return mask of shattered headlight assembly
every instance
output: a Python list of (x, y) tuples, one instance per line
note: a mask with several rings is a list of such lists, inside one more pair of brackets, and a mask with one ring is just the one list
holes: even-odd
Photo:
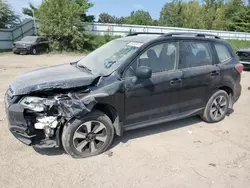
[(24, 106), (26, 108), (36, 112), (41, 112), (45, 111), (46, 107), (44, 104), (44, 102), (48, 99), (37, 97), (24, 97), (20, 102), (20, 104)]

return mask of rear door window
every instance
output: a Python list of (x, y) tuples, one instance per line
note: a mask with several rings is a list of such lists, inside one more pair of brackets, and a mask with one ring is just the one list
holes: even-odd
[(212, 65), (213, 63), (212, 55), (211, 51), (210, 46), (207, 42), (199, 41), (183, 41), (182, 44), (182, 59), (181, 64), (179, 68), (187, 68), (203, 66)]
[(215, 46), (216, 51), (220, 62), (221, 63), (225, 62), (231, 59), (232, 57), (228, 49), (225, 45), (216, 43)]

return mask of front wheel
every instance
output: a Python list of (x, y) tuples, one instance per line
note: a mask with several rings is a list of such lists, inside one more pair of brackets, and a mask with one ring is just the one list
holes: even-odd
[(36, 48), (32, 48), (31, 50), (31, 54), (34, 55), (38, 54), (37, 53), (37, 52)]
[(114, 134), (114, 129), (111, 120), (103, 113), (99, 111), (95, 111), (88, 114), (81, 119), (76, 119), (70, 124), (65, 126), (63, 130), (62, 137), (62, 144), (66, 152), (70, 155), (75, 158), (84, 158), (92, 156), (98, 155), (106, 151), (111, 144), (113, 140)]
[(213, 94), (209, 100), (207, 104), (203, 114), (201, 117), (203, 120), (209, 123), (213, 123), (218, 122), (224, 119), (228, 111), (229, 103), (230, 103), (230, 99), (227, 93), (223, 90), (219, 90)]

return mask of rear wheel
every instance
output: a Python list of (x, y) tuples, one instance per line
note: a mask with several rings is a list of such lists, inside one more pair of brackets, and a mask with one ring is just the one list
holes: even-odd
[(114, 134), (114, 129), (111, 121), (104, 113), (97, 111), (88, 114), (81, 119), (76, 119), (69, 125), (64, 127), (62, 135), (62, 143), (64, 148), (67, 153), (73, 157), (78, 158), (84, 158), (97, 155), (102, 153), (102, 152), (106, 151), (111, 144), (113, 140)]
[(207, 104), (203, 114), (201, 117), (204, 121), (211, 123), (218, 122), (224, 119), (228, 111), (229, 103), (230, 103), (230, 99), (227, 93), (223, 90), (219, 90), (212, 95)]
[(45, 51), (47, 54), (51, 51), (50, 50), (48, 46), (45, 50)]

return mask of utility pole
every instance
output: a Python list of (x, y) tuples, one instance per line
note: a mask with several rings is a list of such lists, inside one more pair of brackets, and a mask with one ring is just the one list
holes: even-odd
[(35, 14), (33, 9), (32, 8), (33, 18), (35, 30), (35, 35), (38, 35), (36, 22), (35, 18)]

